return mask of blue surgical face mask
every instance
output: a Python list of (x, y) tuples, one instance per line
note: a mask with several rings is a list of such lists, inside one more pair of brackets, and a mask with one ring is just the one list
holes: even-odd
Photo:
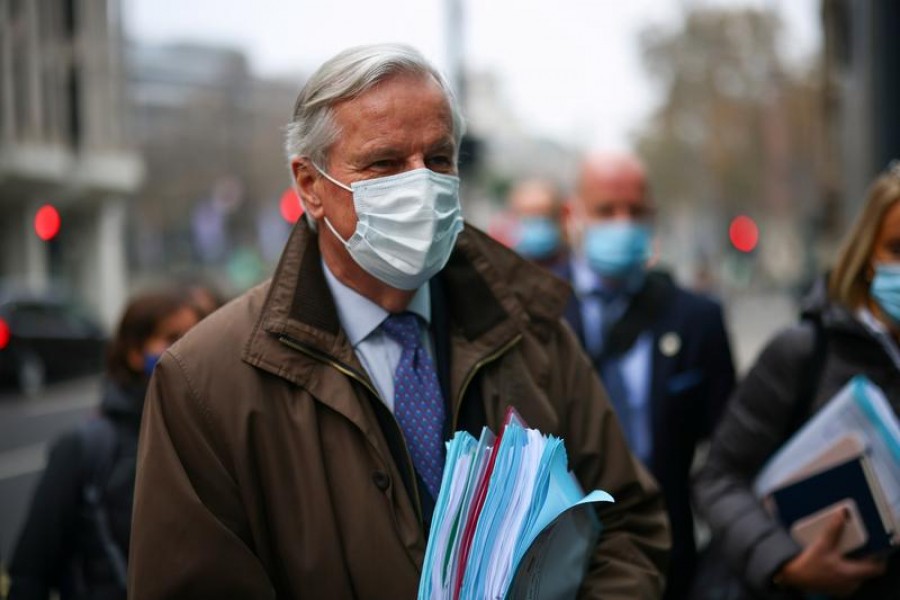
[(144, 361), (143, 370), (145, 375), (149, 378), (152, 374), (155, 367), (161, 357), (161, 354), (149, 353), (145, 353), (143, 357)]
[(875, 266), (875, 274), (870, 287), (870, 294), (882, 311), (892, 319), (895, 324), (900, 324), (900, 263), (885, 263)]
[(649, 226), (629, 221), (610, 221), (589, 226), (585, 233), (583, 247), (585, 257), (592, 270), (603, 277), (624, 278), (643, 270), (651, 255), (651, 230)]
[(551, 219), (544, 217), (533, 217), (520, 220), (518, 231), (518, 238), (514, 246), (515, 250), (525, 258), (534, 259), (543, 259), (552, 256), (559, 248), (561, 244), (561, 236), (558, 225)]
[(315, 165), (321, 174), (336, 185), (351, 192), (358, 220), (355, 231), (347, 241), (343, 239), (326, 217), (325, 223), (336, 237), (343, 243), (352, 258), (369, 274), (392, 287), (405, 290), (417, 289), (445, 266), (455, 245), (456, 239), (463, 226), (458, 190), (460, 181), (456, 176), (437, 173), (425, 168), (417, 169), (390, 176), (359, 181), (348, 186), (336, 180)]

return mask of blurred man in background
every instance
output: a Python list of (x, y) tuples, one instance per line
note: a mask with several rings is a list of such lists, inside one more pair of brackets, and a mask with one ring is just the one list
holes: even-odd
[(552, 182), (541, 179), (529, 179), (516, 184), (509, 193), (507, 209), (513, 219), (509, 242), (520, 255), (554, 271), (561, 267), (568, 259), (568, 244), (566, 232), (564, 199), (558, 187)]
[(697, 562), (689, 490), (690, 470), (697, 444), (708, 437), (732, 390), (735, 374), (721, 307), (711, 299), (683, 290), (665, 273), (647, 270), (653, 256), (653, 232), (655, 208), (642, 164), (633, 155), (592, 154), (582, 162), (572, 203), (573, 233), (577, 246), (564, 273), (576, 290), (565, 314), (584, 344), (612, 400), (633, 450), (659, 480), (666, 498), (673, 535), (673, 554), (668, 578), (667, 599), (685, 597)]

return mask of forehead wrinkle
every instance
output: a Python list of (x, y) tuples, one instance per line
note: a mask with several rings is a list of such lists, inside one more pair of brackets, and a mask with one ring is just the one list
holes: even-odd
[(392, 78), (382, 82), (356, 98), (346, 100), (334, 106), (335, 123), (342, 129), (343, 135), (335, 142), (334, 149), (340, 149), (346, 159), (356, 162), (364, 155), (381, 152), (392, 154), (432, 149), (444, 145), (455, 150), (451, 109), (441, 89), (436, 83), (426, 80), (424, 86), (421, 79)]

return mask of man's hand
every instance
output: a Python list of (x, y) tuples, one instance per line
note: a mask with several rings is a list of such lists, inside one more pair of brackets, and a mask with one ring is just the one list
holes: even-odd
[(833, 516), (831, 520), (818, 538), (779, 570), (774, 579), (777, 584), (809, 592), (819, 592), (841, 597), (851, 595), (864, 581), (884, 573), (885, 567), (884, 561), (872, 558), (856, 559), (845, 558), (838, 548), (840, 537), (847, 519), (847, 514), (842, 512)]

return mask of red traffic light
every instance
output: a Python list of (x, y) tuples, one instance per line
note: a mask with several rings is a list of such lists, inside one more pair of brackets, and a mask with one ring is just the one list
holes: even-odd
[(731, 243), (737, 250), (747, 253), (752, 252), (757, 246), (759, 239), (759, 228), (753, 219), (745, 215), (741, 215), (733, 219), (729, 227), (729, 236)]
[(37, 212), (34, 219), (34, 230), (38, 237), (44, 241), (49, 241), (59, 233), (61, 222), (60, 216), (56, 208), (48, 204), (40, 207)]
[(8, 344), (10, 340), (11, 336), (10, 328), (4, 320), (0, 318), (0, 350), (4, 349)]
[(299, 197), (293, 188), (288, 188), (282, 195), (280, 199), (280, 212), (283, 218), (289, 223), (294, 224), (299, 219), (303, 212)]

